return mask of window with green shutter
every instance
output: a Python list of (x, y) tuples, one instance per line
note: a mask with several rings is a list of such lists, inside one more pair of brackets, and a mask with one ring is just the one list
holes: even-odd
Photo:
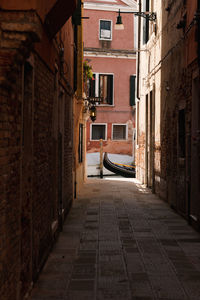
[(92, 79), (88, 81), (88, 96), (91, 97), (101, 97), (102, 99), (101, 105), (113, 105), (113, 84), (114, 76), (111, 74), (107, 74), (93, 73), (93, 77)]
[(135, 87), (136, 77), (135, 75), (131, 75), (130, 78), (130, 106), (134, 106), (136, 102), (135, 99)]

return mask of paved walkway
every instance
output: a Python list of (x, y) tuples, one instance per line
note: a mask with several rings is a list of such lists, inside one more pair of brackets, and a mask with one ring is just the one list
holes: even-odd
[(171, 210), (168, 205), (133, 180), (129, 182), (109, 180), (93, 179), (87, 181), (78, 200), (76, 200), (55, 246), (32, 293), (32, 300), (129, 300), (133, 299), (142, 300), (158, 299), (167, 300), (171, 299), (182, 300), (187, 299), (200, 300), (200, 234), (194, 231), (187, 222)]

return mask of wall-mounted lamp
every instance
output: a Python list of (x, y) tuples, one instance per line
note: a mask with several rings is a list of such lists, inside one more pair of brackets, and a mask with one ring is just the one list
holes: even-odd
[(119, 10), (117, 18), (117, 21), (115, 25), (115, 29), (118, 30), (124, 30), (124, 26), (122, 22), (122, 18), (120, 14), (120, 10)]
[(96, 105), (102, 104), (100, 103), (103, 102), (103, 98), (101, 97), (85, 97), (84, 100), (84, 111), (85, 113), (88, 112), (93, 123), (96, 119), (97, 114)]
[(130, 12), (132, 11), (128, 12), (122, 12), (119, 10), (118, 12), (117, 21), (115, 25), (115, 29), (118, 30), (123, 30), (124, 28), (124, 26), (122, 22), (122, 18), (120, 14), (121, 13), (129, 13), (129, 14), (131, 13), (137, 16), (139, 16), (147, 19), (154, 22), (156, 21), (156, 13), (152, 12)]
[(93, 105), (90, 109), (90, 117), (93, 123), (96, 119), (96, 107), (94, 106)]

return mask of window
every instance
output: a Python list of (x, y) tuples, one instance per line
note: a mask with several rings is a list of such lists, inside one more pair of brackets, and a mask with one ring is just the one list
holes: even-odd
[(123, 124), (113, 124), (113, 128), (112, 137), (113, 140), (126, 140), (127, 138), (127, 126)]
[(106, 105), (113, 105), (113, 75), (111, 74), (101, 74), (95, 73), (97, 74), (93, 74), (93, 78), (88, 82), (88, 93), (89, 97), (102, 97), (103, 99), (104, 100), (100, 103)]
[(91, 124), (91, 140), (98, 140), (102, 139), (105, 140), (107, 139), (106, 130), (106, 124)]
[(99, 97), (102, 97), (103, 99), (103, 104), (108, 104), (112, 105), (113, 101), (113, 75), (100, 74), (99, 77)]
[(135, 106), (135, 85), (136, 77), (135, 75), (131, 75), (130, 78), (130, 106)]
[(99, 39), (101, 40), (112, 40), (112, 21), (108, 20), (100, 20)]

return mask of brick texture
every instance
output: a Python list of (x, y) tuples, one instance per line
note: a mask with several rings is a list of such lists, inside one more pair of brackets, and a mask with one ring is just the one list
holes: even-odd
[[(0, 300), (22, 300), (27, 296), (45, 261), (62, 225), (62, 219), (67, 213), (73, 198), (73, 179), (72, 175), (73, 167), (72, 114), (72, 86), (65, 83), (59, 74), (57, 86), (55, 82), (56, 74), (54, 70), (54, 65), (50, 68), (37, 52), (33, 50), (35, 42), (39, 40), (42, 33), (39, 20), (35, 12), (9, 12), (1, 11), (0, 16), (0, 32), (1, 36), (0, 51), (0, 178), (0, 271)], [(59, 133), (60, 129), (58, 121), (61, 113), (57, 110), (55, 119), (55, 101), (62, 89), (65, 109), (62, 121), (62, 133), (61, 150), (59, 153)]]

